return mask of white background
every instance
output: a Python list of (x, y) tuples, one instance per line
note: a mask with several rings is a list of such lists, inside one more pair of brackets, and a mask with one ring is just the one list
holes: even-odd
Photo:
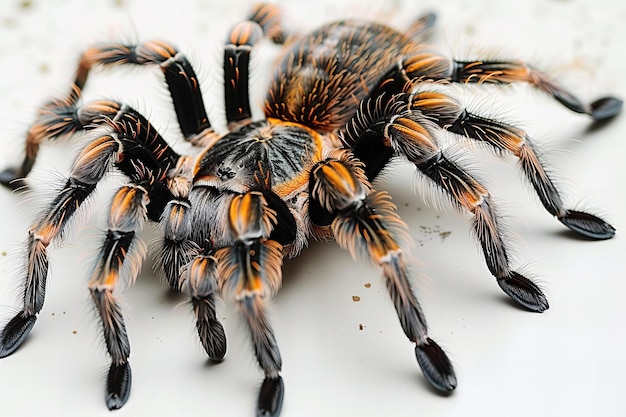
[[(515, 262), (538, 281), (549, 297), (551, 308), (544, 314), (525, 313), (508, 302), (490, 275), (469, 230), (468, 219), (421, 187), (410, 167), (393, 168), (376, 186), (390, 191), (415, 240), (415, 286), (429, 320), (432, 336), (447, 350), (456, 368), (459, 385), (453, 396), (441, 397), (426, 385), (390, 302), (378, 270), (365, 262), (355, 263), (332, 242), (313, 243), (298, 259), (285, 263), (283, 288), (275, 301), (272, 318), (283, 357), (286, 392), (283, 416), (469, 416), (549, 416), (626, 415), (625, 243), (625, 115), (598, 129), (590, 129), (590, 120), (521, 85), (503, 89), (452, 88), (451, 92), (474, 109), (505, 118), (528, 130), (545, 152), (571, 206), (597, 212), (618, 227), (618, 235), (610, 241), (592, 242), (576, 238), (544, 211), (518, 171), (512, 158), (499, 160), (466, 145), (455, 145), (492, 189), (516, 251)], [(0, 168), (20, 161), (25, 131), (39, 103), (68, 89), (78, 53), (93, 42), (114, 39), (146, 40), (156, 37), (172, 41), (191, 58), (209, 96), (220, 89), (220, 47), (230, 26), (246, 15), (250, 3), (234, 6), (208, 0), (147, 1), (7, 0), (0, 4)], [(422, 12), (433, 10), (440, 16), (434, 41), (443, 53), (461, 57), (518, 57), (539, 64), (586, 101), (608, 94), (625, 97), (626, 3), (620, 0), (434, 1), (319, 1), (284, 1), (285, 25), (292, 31), (304, 31), (330, 19), (371, 16), (401, 29)], [(15, 354), (0, 361), (0, 416), (108, 416), (102, 394), (108, 363), (86, 287), (89, 266), (98, 244), (98, 232), (113, 180), (90, 202), (91, 216), (81, 216), (85, 227), (73, 228), (65, 242), (50, 249), (52, 263), (46, 303), (27, 342)], [(230, 341), (226, 361), (216, 366), (207, 364), (195, 334), (191, 311), (182, 298), (170, 295), (155, 278), (148, 259), (136, 285), (124, 293), (124, 310), (132, 346), (133, 386), (129, 402), (116, 416), (252, 415), (261, 373), (257, 368), (244, 330), (232, 305), (221, 302), (220, 313)], [(30, 178), (32, 199), (0, 188), (0, 318), (8, 321), (18, 305), (20, 256), (28, 225), (66, 169), (75, 147), (67, 143), (45, 145)], [(116, 97), (138, 107), (174, 143), (181, 144), (166, 92), (155, 69), (93, 74), (86, 97)], [(258, 50), (255, 80), (260, 96), (274, 49), (268, 46)], [(223, 120), (219, 100), (209, 100), (212, 121)], [(149, 227), (142, 237), (148, 242), (159, 235)]]

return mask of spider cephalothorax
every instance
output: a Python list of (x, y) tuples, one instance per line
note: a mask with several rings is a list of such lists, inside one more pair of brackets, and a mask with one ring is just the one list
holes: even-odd
[[(129, 397), (131, 381), (129, 340), (114, 289), (135, 278), (146, 250), (137, 235), (147, 221), (159, 223), (164, 236), (156, 257), (159, 271), (174, 290), (186, 292), (193, 306), (199, 338), (210, 359), (221, 360), (226, 352), (225, 332), (216, 315), (215, 300), (220, 294), (235, 301), (247, 325), (258, 362), (265, 376), (258, 398), (257, 415), (279, 415), (283, 398), (282, 361), (266, 312), (267, 303), (280, 287), (283, 258), (297, 256), (311, 238), (333, 238), (355, 257), (364, 257), (380, 267), (406, 337), (415, 344), (415, 354), (426, 379), (439, 391), (453, 391), (457, 383), (453, 367), (443, 350), (429, 337), (425, 317), (411, 287), (404, 249), (408, 232), (387, 192), (374, 190), (372, 183), (392, 158), (408, 161), (461, 209), (473, 214), (472, 228), (482, 248), (488, 268), (504, 292), (523, 308), (541, 313), (549, 305), (539, 286), (511, 268), (506, 243), (489, 192), (456, 158), (443, 152), (436, 138), (443, 130), (487, 144), (492, 150), (514, 154), (547, 211), (570, 229), (593, 240), (612, 238), (615, 228), (596, 216), (564, 207), (559, 193), (526, 132), (507, 123), (470, 112), (444, 91), (446, 83), (530, 83), (572, 110), (602, 121), (620, 113), (622, 101), (608, 96), (586, 105), (529, 65), (515, 61), (456, 61), (426, 50), (420, 43), (435, 19), (431, 14), (417, 20), (404, 34), (372, 22), (346, 21), (329, 24), (292, 42), (277, 67), (265, 103), (265, 120), (252, 121), (248, 95), (248, 66), (251, 49), (264, 36), (278, 43), (284, 40), (276, 7), (264, 4), (256, 7), (248, 20), (234, 27), (224, 49), (225, 109), (229, 132), (221, 136), (214, 132), (207, 116), (197, 78), (187, 58), (166, 42), (152, 41), (138, 45), (98, 44), (83, 52), (69, 95), (45, 103), (28, 133), (23, 164), (0, 174), (3, 183), (17, 189), (34, 164), (41, 142), (81, 132), (90, 140), (76, 158), (63, 187), (29, 229), (22, 307), (0, 333), (0, 358), (12, 354), (29, 334), (43, 306), (48, 267), (47, 246), (59, 237), (72, 218), (108, 173), (117, 169), (128, 179), (111, 200), (106, 234), (89, 282), (90, 295), (100, 316), (111, 364), (107, 380), (107, 405), (111, 410), (123, 406)], [(80, 96), (92, 66), (155, 65), (162, 69), (183, 136), (199, 150), (191, 155), (178, 155), (142, 114), (124, 104), (109, 100), (80, 103)]]

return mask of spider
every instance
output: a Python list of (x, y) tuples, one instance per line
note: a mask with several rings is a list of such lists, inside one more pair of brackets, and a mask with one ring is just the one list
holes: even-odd
[[(224, 97), (228, 133), (217, 134), (208, 119), (197, 76), (188, 59), (169, 43), (155, 40), (135, 45), (112, 43), (94, 45), (82, 53), (69, 94), (44, 104), (27, 134), (25, 156), (20, 166), (2, 171), (0, 181), (13, 189), (23, 187), (43, 142), (81, 133), (89, 142), (78, 154), (63, 185), (29, 229), (21, 309), (0, 332), (0, 358), (12, 354), (30, 333), (43, 306), (48, 268), (47, 245), (60, 238), (71, 220), (105, 177), (114, 170), (123, 173), (128, 182), (117, 190), (110, 204), (107, 229), (87, 287), (99, 315), (106, 348), (111, 360), (106, 382), (106, 406), (117, 410), (127, 402), (131, 388), (130, 345), (116, 291), (135, 280), (146, 249), (137, 235), (147, 222), (157, 222), (163, 234), (156, 259), (163, 279), (174, 290), (186, 293), (193, 307), (199, 339), (210, 360), (221, 361), (226, 353), (226, 334), (215, 312), (218, 295), (235, 301), (249, 331), (256, 358), (264, 376), (256, 404), (256, 415), (280, 415), (284, 395), (281, 354), (266, 311), (270, 300), (280, 287), (283, 259), (297, 256), (311, 239), (334, 239), (355, 258), (364, 258), (379, 266), (405, 335), (415, 346), (415, 356), (425, 378), (437, 391), (452, 392), (458, 384), (451, 361), (429, 334), (424, 313), (413, 291), (406, 262), (408, 230), (387, 192), (374, 190), (372, 183), (392, 161), (405, 160), (444, 193), (458, 208), (472, 214), (472, 227), (483, 251), (487, 267), (502, 290), (523, 309), (541, 313), (549, 307), (545, 295), (535, 283), (510, 267), (507, 242), (488, 189), (455, 158), (442, 150), (437, 139), (444, 130), (485, 144), (497, 152), (514, 154), (546, 210), (568, 228), (590, 239), (610, 239), (616, 230), (598, 216), (566, 208), (528, 133), (508, 123), (470, 112), (444, 89), (450, 83), (506, 84), (525, 81), (573, 111), (588, 115), (595, 121), (607, 120), (621, 112), (622, 100), (606, 96), (587, 105), (527, 63), (516, 61), (458, 61), (430, 51), (422, 44), (436, 17), (431, 14), (420, 17), (403, 33), (374, 22), (343, 21), (327, 24), (310, 34), (287, 42), (280, 23), (280, 12), (275, 5), (257, 4), (247, 19), (233, 27), (224, 47)], [(83, 103), (80, 99), (92, 67), (159, 66), (166, 81), (182, 135), (198, 152), (180, 156), (142, 114), (124, 103), (106, 99)], [(252, 49), (264, 38), (288, 45), (276, 68), (265, 101), (263, 120), (253, 120), (249, 100), (249, 62)]]

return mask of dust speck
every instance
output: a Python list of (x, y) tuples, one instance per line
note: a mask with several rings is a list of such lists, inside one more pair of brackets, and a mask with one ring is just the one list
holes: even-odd
[(449, 237), (451, 233), (451, 231), (443, 231), (439, 233), (439, 235), (442, 241)]
[(354, 295), (353, 294), (352, 299), (355, 302), (359, 302), (361, 300), (360, 296)]

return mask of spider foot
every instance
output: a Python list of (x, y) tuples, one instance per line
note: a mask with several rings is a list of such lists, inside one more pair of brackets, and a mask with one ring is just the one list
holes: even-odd
[(256, 417), (278, 417), (281, 411), (284, 394), (284, 384), (281, 376), (275, 377), (266, 377), (263, 382), (260, 389), (258, 399)]
[(616, 230), (613, 226), (598, 217), (584, 212), (574, 211), (567, 211), (567, 214), (558, 218), (560, 222), (575, 232), (586, 237), (596, 240), (603, 240), (612, 238), (615, 234)]
[(17, 168), (8, 168), (0, 172), (0, 184), (13, 190), (17, 190), (26, 186), (26, 183), (22, 177), (21, 170)]
[(613, 97), (604, 97), (595, 101), (590, 104), (590, 114), (594, 120), (605, 120), (613, 117), (620, 113), (623, 106), (623, 101), (617, 98)]
[(425, 344), (417, 344), (415, 348), (415, 354), (419, 365), (427, 381), (436, 389), (443, 392), (451, 392), (456, 388), (457, 384), (456, 376), (451, 362), (445, 353), (438, 344), (428, 337)]
[(219, 362), (224, 358), (227, 348), (227, 341), (224, 329), (220, 322), (216, 320), (208, 322), (198, 322), (198, 334), (199, 332), (201, 342), (209, 358), (213, 361)]
[(37, 316), (33, 315), (24, 316), (23, 312), (20, 312), (12, 319), (0, 333), (0, 358), (3, 358), (13, 353), (24, 341), (32, 329), (37, 319)]
[(107, 384), (106, 403), (109, 410), (120, 409), (128, 400), (130, 392), (132, 379), (132, 374), (130, 365), (127, 361), (121, 364), (112, 363), (107, 377)]
[(539, 287), (527, 278), (513, 271), (511, 274), (505, 278), (498, 278), (497, 281), (501, 289), (512, 299), (519, 305), (530, 311), (537, 312), (542, 312), (548, 309), (549, 305), (545, 296)]

